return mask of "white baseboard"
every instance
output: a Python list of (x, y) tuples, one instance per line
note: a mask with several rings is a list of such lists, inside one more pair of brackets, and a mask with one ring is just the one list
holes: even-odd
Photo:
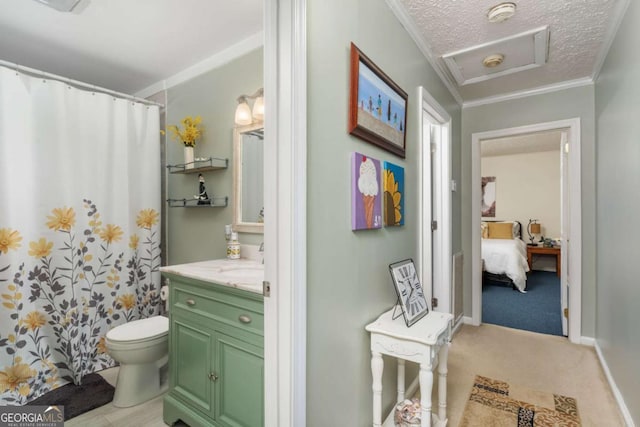
[(586, 346), (594, 347), (596, 345), (596, 341), (595, 338), (582, 336), (581, 338), (580, 336), (580, 344)]
[(462, 319), (462, 323), (472, 325), (474, 325), (472, 317), (466, 316), (465, 315)]
[(609, 369), (608, 365), (596, 340), (593, 339), (595, 349), (604, 372), (613, 393), (616, 401), (621, 411), (627, 427), (635, 427), (635, 424), (632, 418), (627, 406), (624, 401), (623, 397), (614, 380)]

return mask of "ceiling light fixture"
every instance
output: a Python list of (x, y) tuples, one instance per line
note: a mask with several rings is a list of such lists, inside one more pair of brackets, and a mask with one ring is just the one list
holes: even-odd
[(489, 55), (483, 59), (483, 65), (488, 68), (493, 68), (498, 66), (502, 64), (505, 58), (503, 54), (497, 53), (499, 54), (493, 54)]
[(489, 22), (494, 23), (499, 23), (504, 21), (510, 18), (515, 15), (516, 9), (516, 4), (511, 2), (505, 2), (497, 5), (493, 7), (488, 11), (487, 15)]

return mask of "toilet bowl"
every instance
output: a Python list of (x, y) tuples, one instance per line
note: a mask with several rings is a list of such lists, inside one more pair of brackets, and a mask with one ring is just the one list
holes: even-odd
[(148, 318), (132, 321), (114, 328), (107, 333), (105, 342), (108, 354), (120, 364), (113, 402), (115, 407), (131, 407), (149, 400), (163, 393), (167, 388), (166, 375), (161, 375), (161, 370), (165, 370), (168, 359), (168, 318), (163, 316), (156, 316)]

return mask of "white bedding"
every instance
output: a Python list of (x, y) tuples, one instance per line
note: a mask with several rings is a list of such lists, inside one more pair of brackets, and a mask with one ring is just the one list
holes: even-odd
[(520, 292), (525, 292), (526, 284), (526, 274), (529, 270), (526, 254), (526, 245), (521, 239), (482, 239), (482, 258), (484, 262), (484, 270), (490, 273), (497, 274), (504, 274), (511, 279)]

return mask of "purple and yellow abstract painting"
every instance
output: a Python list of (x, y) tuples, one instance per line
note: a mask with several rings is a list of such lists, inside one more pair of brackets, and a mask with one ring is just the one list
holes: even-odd
[(381, 228), (382, 224), (381, 203), (382, 192), (380, 187), (381, 173), (381, 168), (380, 161), (363, 155), (354, 151), (352, 158), (352, 230), (375, 229)]

